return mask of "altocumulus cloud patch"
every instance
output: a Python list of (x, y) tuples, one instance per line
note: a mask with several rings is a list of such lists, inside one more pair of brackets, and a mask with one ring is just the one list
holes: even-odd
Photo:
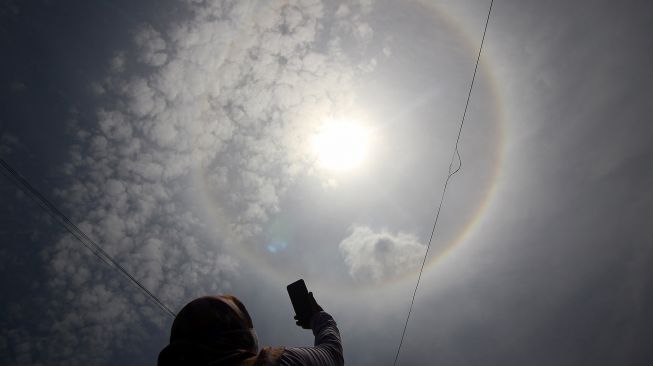
[[(175, 308), (196, 294), (224, 291), (237, 271), (238, 262), (222, 249), (222, 243), (208, 236), (205, 223), (186, 202), (188, 187), (193, 187), (193, 171), (202, 171), (209, 196), (228, 220), (218, 229), (229, 231), (219, 237), (237, 241), (257, 234), (270, 215), (279, 210), (279, 201), (290, 184), (301, 174), (310, 174), (313, 162), (307, 155), (306, 138), (317, 128), (318, 116), (336, 116), (353, 107), (353, 80), (358, 73), (369, 72), (374, 62), (352, 55), (346, 50), (359, 48), (372, 39), (374, 30), (360, 19), (372, 7), (369, 1), (337, 5), (310, 0), (272, 3), (263, 1), (188, 1), (191, 17), (160, 30), (144, 24), (135, 33), (136, 52), (120, 52), (108, 65), (111, 73), (92, 88), (108, 102), (97, 110), (97, 126), (75, 129), (76, 141), (64, 170), (71, 177), (69, 185), (56, 191), (79, 226), (155, 293)], [(23, 341), (52, 363), (96, 364), (108, 359), (114, 350), (144, 341), (146, 335), (139, 325), (160, 327), (165, 320), (142, 296), (117, 279), (117, 275), (81, 254), (79, 245), (66, 235), (42, 254), (48, 261), (51, 280), (45, 285), (53, 295), (50, 306), (52, 319), (48, 337), (51, 343)]]

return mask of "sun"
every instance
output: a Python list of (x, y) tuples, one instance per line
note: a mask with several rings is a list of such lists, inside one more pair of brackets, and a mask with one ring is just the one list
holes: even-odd
[(366, 157), (368, 152), (370, 135), (369, 130), (361, 124), (351, 120), (332, 120), (323, 124), (318, 132), (312, 139), (312, 148), (320, 167), (334, 171), (348, 171), (360, 167)]

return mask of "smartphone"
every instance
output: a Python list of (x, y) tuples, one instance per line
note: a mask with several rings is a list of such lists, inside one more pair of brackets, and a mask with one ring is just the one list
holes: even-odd
[(309, 296), (307, 288), (303, 279), (299, 279), (299, 280), (292, 283), (287, 286), (287, 290), (293, 307), (298, 318), (303, 320), (310, 319), (311, 315), (311, 308), (309, 300)]

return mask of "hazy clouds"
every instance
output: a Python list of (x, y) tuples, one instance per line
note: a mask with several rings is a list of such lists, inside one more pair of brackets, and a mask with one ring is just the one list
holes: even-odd
[[(135, 51), (119, 53), (109, 62), (109, 73), (94, 85), (94, 90), (108, 102), (97, 109), (97, 126), (72, 125), (76, 139), (64, 168), (71, 183), (55, 192), (76, 213), (74, 218), (82, 229), (164, 301), (177, 308), (194, 294), (224, 292), (237, 272), (238, 261), (223, 250), (224, 240), (234, 244), (259, 232), (261, 224), (279, 209), (279, 197), (296, 176), (310, 173), (312, 162), (306, 143), (323, 118), (347, 112), (353, 102), (352, 78), (359, 70), (340, 44), (344, 42), (366, 42), (374, 35), (371, 27), (359, 19), (367, 5), (353, 4), (332, 9), (317, 1), (300, 1), (293, 4), (250, 1), (218, 2), (187, 2), (190, 18), (182, 19), (161, 30), (145, 24), (134, 30)], [(52, 277), (46, 286), (52, 293), (71, 294), (56, 297), (50, 305), (63, 315), (51, 330), (57, 339), (46, 354), (74, 365), (107, 356), (125, 327), (136, 322), (158, 322), (147, 308), (130, 308), (129, 303), (145, 301), (140, 295), (116, 296), (126, 284), (109, 281), (105, 273), (89, 266), (75, 241), (67, 236), (46, 250)], [(204, 221), (186, 204), (185, 191), (196, 171), (201, 171), (211, 203), (227, 216), (217, 227), (218, 240), (208, 237)], [(93, 355), (72, 350), (80, 348), (93, 350)]]
[[(310, 335), (294, 328), (290, 305), (283, 288), (287, 278), (304, 276), (320, 302), (341, 324), (348, 364), (383, 365), (394, 356), (416, 277), (398, 275), (419, 268), (467, 91), (489, 2), (186, 1), (165, 3), (87, 2), (70, 0), (63, 3), (7, 3), (0, 16), (10, 33), (2, 38), (10, 52), (4, 57), (3, 112), (11, 112), (0, 128), (0, 152), (146, 286), (175, 309), (199, 294), (229, 292), (244, 297), (264, 342), (276, 345), (310, 344)], [(649, 364), (651, 290), (651, 138), (650, 7), (648, 3), (496, 1), (461, 142), (463, 168), (450, 183), (431, 254), (438, 264), (427, 266), (415, 302), (400, 363), (477, 364)], [(0, 363), (19, 364), (151, 363), (166, 339), (170, 321), (111, 269), (104, 267), (11, 187), (2, 186), (2, 211)], [(354, 174), (334, 178), (318, 168), (307, 144), (323, 119), (357, 114), (365, 107), (379, 139), (366, 165)]]

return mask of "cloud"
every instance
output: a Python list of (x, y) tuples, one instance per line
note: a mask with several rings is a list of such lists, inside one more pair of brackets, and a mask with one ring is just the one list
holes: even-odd
[[(361, 20), (360, 12), (369, 11), (370, 3), (349, 5), (348, 18), (331, 27), (331, 11), (318, 0), (276, 3), (249, 1), (218, 2), (187, 1), (191, 16), (161, 30), (145, 24), (134, 35), (135, 51), (118, 53), (110, 62), (108, 76), (94, 85), (103, 104), (97, 108), (97, 125), (79, 127), (63, 172), (69, 176), (69, 184), (54, 191), (63, 208), (83, 230), (153, 292), (175, 309), (196, 295), (227, 290), (238, 273), (238, 261), (226, 251), (225, 242), (239, 243), (258, 234), (270, 216), (278, 211), (283, 194), (301, 174), (310, 174), (313, 160), (308, 156), (307, 137), (316, 130), (321, 119), (347, 112), (354, 105), (354, 78), (361, 70), (353, 65), (371, 63), (350, 55), (342, 43), (362, 45), (373, 37), (372, 28)], [(161, 329), (167, 318), (111, 269), (99, 264), (69, 236), (64, 236), (41, 254), (49, 264), (50, 280), (44, 285), (51, 292), (49, 338), (55, 340), (38, 353), (70, 365), (102, 362), (109, 359), (113, 349), (130, 346), (147, 337), (143, 330), (133, 330), (134, 324)], [(188, 199), (188, 192), (200, 190), (223, 215), (226, 222), (208, 225)], [(205, 181), (200, 189), (195, 173), (200, 170)], [(131, 327), (129, 337), (124, 337), (126, 327)]]
[(117, 73), (123, 72), (125, 67), (125, 55), (123, 52), (119, 52), (121, 53), (116, 54), (110, 61), (109, 65), (112, 72)]
[(166, 43), (159, 32), (149, 25), (145, 25), (137, 31), (134, 40), (140, 51), (138, 57), (141, 62), (153, 66), (162, 66), (168, 58), (166, 51)]
[(2, 133), (0, 136), (0, 154), (4, 155), (8, 155), (14, 152), (17, 148), (22, 147), (22, 145), (17, 137), (11, 134), (7, 133)]
[(355, 280), (364, 281), (379, 281), (418, 268), (423, 258), (425, 251), (425, 245), (421, 243), (416, 236), (408, 233), (399, 232), (395, 234), (386, 230), (376, 231), (366, 226), (356, 226), (352, 227), (351, 234), (340, 242), (339, 247), (350, 274)]

